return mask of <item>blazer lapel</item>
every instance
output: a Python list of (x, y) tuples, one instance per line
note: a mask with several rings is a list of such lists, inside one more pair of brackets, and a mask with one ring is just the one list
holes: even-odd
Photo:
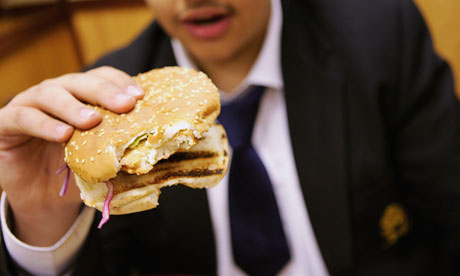
[(301, 8), (293, 1), (283, 1), (284, 15), (282, 45), (282, 63), (289, 125), (294, 155), (305, 201), (315, 234), (323, 257), (330, 273), (334, 275), (344, 275), (351, 274), (352, 252), (348, 196), (346, 162), (346, 109), (345, 102), (346, 92), (344, 81), (330, 52), (326, 41), (310, 16), (307, 8)]

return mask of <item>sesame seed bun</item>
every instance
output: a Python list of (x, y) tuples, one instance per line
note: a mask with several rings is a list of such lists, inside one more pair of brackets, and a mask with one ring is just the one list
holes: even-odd
[[(146, 134), (152, 134), (149, 140), (152, 149), (160, 152), (163, 147), (168, 146), (169, 150), (160, 156), (155, 155), (152, 166), (159, 160), (167, 157), (180, 149), (185, 150), (193, 146), (214, 121), (220, 111), (220, 101), (217, 88), (205, 74), (194, 70), (177, 67), (167, 67), (155, 70), (133, 77), (145, 92), (144, 98), (138, 101), (135, 107), (131, 112), (124, 114), (118, 114), (99, 107), (91, 107), (103, 116), (102, 122), (93, 129), (86, 131), (76, 130), (66, 145), (65, 150), (65, 160), (74, 173), (88, 183), (96, 183), (108, 180), (115, 177), (117, 173), (122, 167), (122, 158), (128, 147), (136, 138)], [(172, 144), (167, 142), (180, 141), (182, 142)]]
[[(145, 92), (144, 98), (138, 101), (133, 110), (125, 114), (117, 114), (97, 106), (90, 106), (102, 115), (102, 122), (93, 129), (82, 131), (77, 129), (65, 147), (65, 161), (76, 176), (81, 195), (87, 205), (101, 209), (107, 191), (104, 182), (111, 181), (115, 186), (115, 197), (111, 204), (115, 214), (149, 209), (155, 207), (159, 193), (159, 188), (179, 183), (194, 187), (206, 187), (216, 185), (228, 169), (221, 166), (228, 166), (228, 154), (222, 155), (228, 151), (226, 139), (210, 140), (208, 132), (220, 112), (220, 100), (217, 88), (205, 74), (196, 70), (177, 67), (165, 67), (135, 76), (134, 79)], [(194, 151), (200, 143), (206, 145), (206, 152), (220, 152), (213, 158), (207, 160), (212, 162), (208, 166), (214, 167), (218, 164), (220, 172), (209, 176), (201, 175), (176, 177), (167, 181), (154, 181), (145, 175), (151, 175), (161, 160), (167, 159), (176, 153)], [(191, 160), (174, 164), (187, 165), (182, 171), (193, 171), (194, 169), (209, 170), (202, 162)], [(220, 126), (214, 126), (212, 134), (226, 137), (225, 130)], [(128, 189), (121, 179), (137, 184)], [(125, 206), (127, 196), (132, 207)], [(139, 201), (140, 194), (148, 203)], [(158, 184), (153, 187), (146, 187), (151, 184)], [(157, 180), (159, 175), (154, 173)]]

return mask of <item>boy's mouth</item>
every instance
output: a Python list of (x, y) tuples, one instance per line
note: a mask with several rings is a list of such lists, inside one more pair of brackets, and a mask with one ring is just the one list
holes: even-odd
[(224, 35), (229, 26), (231, 22), (231, 13), (226, 9), (218, 7), (203, 7), (190, 10), (181, 16), (181, 20), (191, 35), (199, 39), (216, 39)]

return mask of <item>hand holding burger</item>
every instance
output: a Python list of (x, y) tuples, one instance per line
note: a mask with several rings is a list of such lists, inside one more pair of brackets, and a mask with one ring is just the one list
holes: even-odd
[(69, 180), (70, 184), (65, 197), (59, 197), (59, 190), (64, 176), (56, 176), (55, 171), (63, 163), (64, 149), (61, 144), (69, 139), (75, 129), (89, 129), (99, 124), (103, 117), (86, 104), (101, 106), (116, 113), (124, 113), (133, 109), (136, 101), (143, 97), (143, 91), (130, 75), (111, 67), (99, 67), (83, 73), (72, 73), (45, 80), (21, 92), (0, 110), (0, 185), (6, 196), (4, 198), (9, 205), (14, 223), (11, 230), (16, 237), (27, 244), (38, 246), (48, 246), (57, 242), (69, 229), (74, 222), (81, 208), (81, 200), (73, 176)]

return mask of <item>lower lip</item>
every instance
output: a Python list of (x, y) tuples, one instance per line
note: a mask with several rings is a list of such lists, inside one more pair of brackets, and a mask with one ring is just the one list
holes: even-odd
[(185, 23), (185, 25), (187, 29), (192, 35), (193, 36), (199, 39), (216, 39), (224, 35), (225, 31), (226, 32), (230, 25), (230, 18), (231, 17), (227, 16), (211, 24), (202, 25), (189, 23)]

